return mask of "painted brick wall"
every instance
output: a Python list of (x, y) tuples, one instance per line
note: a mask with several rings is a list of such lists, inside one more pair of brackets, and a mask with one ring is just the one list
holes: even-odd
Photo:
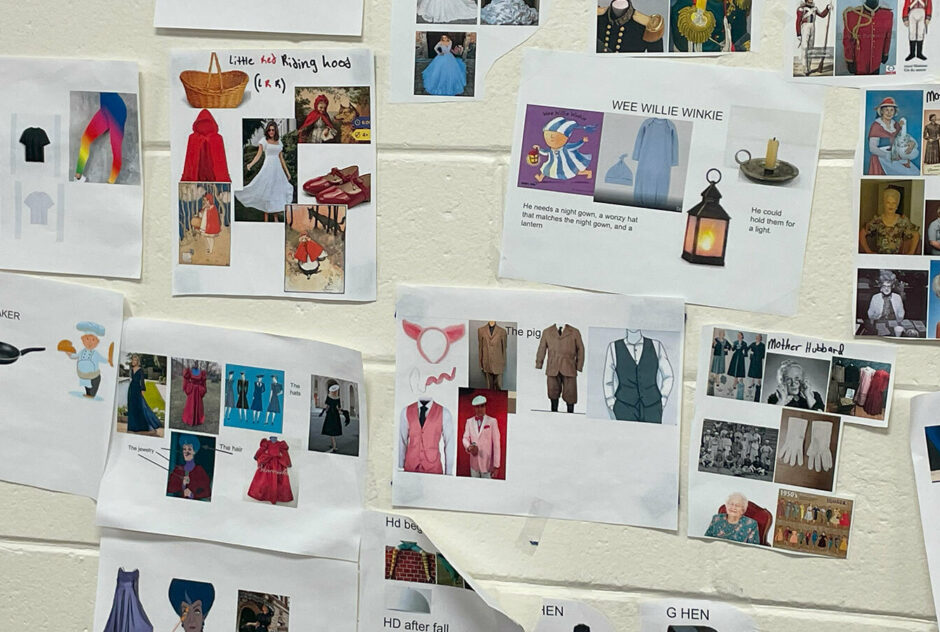
[[(432, 584), (436, 582), (436, 555), (426, 553), (424, 561), (421, 554), (415, 551), (398, 551), (393, 572), (391, 566), (395, 547), (386, 546), (385, 577), (389, 579)], [(427, 566), (427, 573), (425, 569), (425, 561)]]
[[(152, 0), (86, 0), (82, 2), (0, 0), (0, 54), (130, 59), (140, 60), (146, 198), (142, 281), (74, 280), (125, 292), (132, 314), (311, 337), (363, 351), (370, 415), (370, 503), (387, 508), (393, 449), (394, 291), (397, 282), (516, 287), (527, 284), (496, 280), (503, 193), (507, 172), (521, 56), (517, 49), (499, 61), (489, 75), (483, 102), (430, 105), (387, 105), (390, 0), (367, 0), (363, 42), (346, 38), (335, 46), (370, 45), (377, 54), (378, 215), (379, 301), (361, 306), (285, 301), (169, 296), (174, 220), (170, 210), (167, 80), (168, 51), (175, 47), (228, 47), (327, 46), (333, 43), (303, 37), (170, 32), (157, 35), (152, 27)], [(936, 632), (907, 442), (909, 396), (940, 385), (940, 358), (935, 347), (906, 344), (899, 349), (897, 400), (889, 431), (845, 428), (838, 486), (857, 499), (852, 551), (847, 561), (791, 558), (762, 551), (686, 539), (683, 534), (586, 523), (437, 512), (410, 512), (454, 564), (495, 592), (510, 613), (532, 622), (541, 595), (582, 599), (606, 613), (621, 632), (637, 630), (637, 603), (665, 592), (727, 600), (749, 610), (764, 632), (817, 632), (824, 630)], [(90, 630), (96, 579), (98, 538), (93, 501), (0, 483), (0, 629), (63, 632)], [(851, 168), (860, 103), (857, 92), (841, 89), (829, 94), (799, 314), (785, 318), (689, 307), (683, 423), (691, 419), (698, 332), (703, 324), (721, 320), (757, 330), (794, 331), (841, 339), (851, 334), (852, 254), (858, 228), (851, 207)], [(581, 51), (591, 47), (592, 0), (554, 0), (548, 20), (527, 45)], [(794, 37), (793, 21), (782, 0), (765, 0), (761, 51), (742, 57), (682, 62), (781, 68), (784, 37)], [(651, 77), (611, 77), (612, 92), (627, 95), (632, 84)], [(756, 266), (752, 283), (740, 291), (768, 291)], [(682, 463), (687, 468), (688, 426), (683, 427)], [(539, 548), (521, 543), (540, 536)]]

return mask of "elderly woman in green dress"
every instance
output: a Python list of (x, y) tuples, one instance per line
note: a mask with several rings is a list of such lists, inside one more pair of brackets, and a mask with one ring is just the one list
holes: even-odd
[(920, 241), (919, 227), (904, 216), (901, 207), (901, 193), (897, 188), (888, 186), (882, 193), (880, 214), (871, 219), (861, 230), (859, 234), (859, 240), (860, 252), (868, 254), (917, 254)]
[(760, 544), (760, 537), (758, 524), (755, 520), (744, 515), (748, 505), (748, 499), (741, 493), (735, 492), (729, 495), (725, 503), (726, 513), (718, 513), (714, 515), (710, 524), (705, 533), (705, 537), (712, 537), (750, 544)]

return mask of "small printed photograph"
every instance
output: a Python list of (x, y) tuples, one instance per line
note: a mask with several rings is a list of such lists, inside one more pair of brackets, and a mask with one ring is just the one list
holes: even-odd
[(537, 407), (533, 410), (584, 414), (584, 407), (575, 410), (579, 401), (578, 392), (578, 375), (585, 369), (586, 351), (580, 330), (568, 323), (553, 323), (541, 331), (535, 359), (535, 369), (540, 372), (544, 371), (546, 379), (546, 397), (549, 408)]
[(360, 433), (359, 387), (357, 383), (333, 377), (313, 375), (311, 379), (311, 397), (310, 418), (307, 447), (308, 451), (332, 453), (358, 457)]
[(396, 546), (385, 546), (385, 580), (391, 580), (418, 583), (437, 584), (437, 571), (436, 554), (421, 548), (416, 542), (408, 541), (402, 541)]
[(164, 437), (168, 395), (167, 380), (168, 363), (166, 356), (122, 352), (119, 361), (116, 404), (117, 408), (117, 432), (133, 433), (159, 437)]
[(835, 5), (836, 21), (835, 40), (836, 44), (835, 76), (895, 75), (897, 71), (898, 60), (894, 43), (898, 40), (896, 31), (901, 8), (895, 0), (837, 0)]
[(936, 257), (940, 257), (940, 200), (931, 200), (929, 199), (925, 201), (924, 222), (925, 229), (924, 240), (924, 254)]
[(856, 335), (865, 336), (925, 338), (927, 333), (926, 325), (928, 270), (920, 270), (858, 269), (857, 274), (856, 305)]
[(140, 137), (138, 121), (138, 96), (132, 93), (95, 92), (71, 91), (70, 95), (69, 148), (70, 182), (79, 182), (141, 185), (140, 146)]
[(517, 359), (517, 342), (518, 336), (513, 333), (519, 328), (516, 322), (470, 320), (469, 329), (472, 334), (469, 338), (469, 358), (468, 387), (475, 389), (482, 389), (516, 391)]
[(416, 7), (416, 23), (421, 24), (477, 24), (479, 15), (479, 0), (417, 0)]
[(923, 143), (922, 170), (922, 175), (940, 175), (940, 110), (932, 109), (928, 109), (923, 112), (924, 120), (924, 126), (922, 135)]
[(594, 202), (677, 212), (682, 211), (692, 133), (692, 123), (688, 121), (608, 113), (603, 115), (603, 137), (601, 138), (597, 166), (597, 179), (594, 189)]
[(447, 96), (474, 96), (475, 84), (475, 71), (477, 34), (473, 32), (442, 32), (418, 31), (415, 35), (414, 95)]
[(429, 589), (420, 589), (403, 586), (385, 585), (385, 608), (392, 611), (425, 614), (431, 614), (431, 604), (433, 591)]
[(460, 388), (458, 398), (458, 421), (457, 428), (460, 445), (457, 451), (456, 474), (459, 477), (506, 480), (507, 445), (508, 393), (503, 391), (468, 388)]
[(859, 254), (918, 255), (922, 254), (923, 219), (925, 210), (924, 180), (886, 180), (880, 179), (864, 179), (860, 180), (859, 227)]
[(792, 77), (830, 76), (834, 75), (834, 58), (836, 41), (834, 36), (835, 10), (831, 0), (799, 0), (795, 15), (797, 46), (794, 53), (792, 72)]
[[(865, 123), (867, 131), (863, 164), (863, 174), (877, 176), (920, 176), (923, 108), (923, 92), (919, 90), (870, 90), (866, 92), (865, 111)], [(886, 0), (880, 0), (882, 8)], [(868, 60), (858, 60), (862, 63)]]
[(784, 489), (779, 489), (778, 494), (775, 528), (772, 547), (793, 551), (842, 559), (846, 558), (852, 519), (853, 501), (848, 499), (813, 494)]
[(289, 632), (290, 597), (286, 596), (242, 590), (239, 590), (237, 608), (237, 632)]
[(262, 438), (254, 455), (255, 467), (251, 475), (251, 481), (247, 488), (246, 499), (296, 508), (297, 504), (296, 484), (292, 486), (291, 476), (289, 471), (292, 465), (287, 441), (272, 435)]
[(295, 87), (295, 114), (298, 136), (298, 143), (305, 144), (337, 143), (344, 144), (369, 144), (371, 140), (371, 92), (369, 86), (343, 87)]
[(760, 402), (766, 350), (765, 335), (758, 333), (714, 328), (712, 338), (712, 346), (707, 395), (752, 402)]
[(666, 18), (669, 14), (669, 0), (597, 0), (596, 37), (596, 53), (660, 53), (664, 51)]
[(813, 412), (783, 409), (781, 413), (779, 438), (776, 451), (777, 457), (774, 478), (775, 483), (827, 491), (832, 491), (834, 487), (841, 424), (839, 416)]
[(773, 481), (778, 433), (777, 429), (724, 421), (704, 419), (698, 466), (699, 471), (763, 481)]
[(436, 585), (449, 586), (459, 588), (466, 588), (467, 584), (464, 579), (459, 573), (446, 559), (443, 555), (437, 552), (436, 557), (437, 570), (436, 571)]
[[(399, 471), (423, 474), (454, 476), (456, 456), (462, 448), (457, 447), (462, 437), (458, 433), (453, 411), (428, 397), (422, 397), (403, 408), (399, 416), (398, 429), (397, 467)], [(430, 376), (427, 383), (432, 383), (434, 376)]]
[(670, 36), (669, 51), (696, 53), (703, 52), (745, 52), (750, 49), (752, 0), (732, 0), (725, 2), (721, 0), (670, 0)]
[(298, 136), (295, 120), (283, 118), (252, 119), (242, 119), (242, 176), (243, 188), (235, 192), (235, 221), (274, 222), (283, 221), (286, 206), (297, 201), (297, 148)]
[(278, 434), (282, 432), (285, 381), (283, 371), (238, 365), (228, 364), (226, 370), (224, 426), (256, 430), (271, 434)]
[(940, 426), (927, 426), (925, 429), (925, 437), (927, 449), (928, 459), (931, 475), (931, 482), (940, 482)]
[(769, 404), (807, 410), (824, 411), (830, 370), (830, 361), (826, 359), (801, 357), (771, 352), (766, 356), (765, 373), (767, 381), (763, 401)]
[(587, 381), (588, 386), (587, 413), (588, 418), (673, 425), (678, 423), (678, 389), (682, 387), (678, 379), (678, 366), (681, 361), (680, 332), (612, 328), (588, 328)]
[(884, 421), (888, 390), (891, 378), (892, 366), (888, 363), (834, 356), (831, 365), (826, 412)]
[(219, 124), (208, 109), (202, 109), (196, 115), (192, 125), (192, 132), (188, 137), (183, 168), (179, 181), (190, 182), (208, 182), (231, 183), (231, 178), (227, 162), (224, 139), (219, 132)]
[[(728, 178), (726, 182), (736, 182), (741, 185), (808, 190), (812, 183), (811, 174), (817, 161), (817, 144), (822, 114), (779, 109), (741, 106), (733, 105), (728, 118), (728, 129), (723, 158), (723, 172)], [(699, 199), (699, 183), (696, 188), (686, 194)]]
[(170, 435), (170, 452), (166, 496), (210, 502), (214, 472), (216, 441), (215, 437), (172, 431)]
[(303, 292), (341, 294), (345, 292), (346, 225), (347, 205), (291, 205), (286, 208), (285, 237), (284, 290), (288, 292)]
[(598, 159), (604, 115), (598, 112), (534, 105), (528, 105), (522, 136), (522, 153), (519, 169), (518, 186), (580, 195), (593, 196), (598, 168)]
[(540, 0), (481, 0), (481, 9), (480, 16), (482, 25), (531, 26), (537, 26), (539, 22)]
[(711, 537), (741, 543), (766, 546), (770, 546), (769, 533), (773, 519), (773, 513), (767, 508), (763, 507), (748, 499), (746, 495), (737, 491), (731, 491), (716, 509), (704, 534), (705, 537)]
[(170, 393), (170, 409), (169, 428), (175, 430), (194, 430), (195, 432), (218, 435), (221, 409), (221, 391), (222, 369), (217, 362), (179, 358), (172, 358), (170, 365), (171, 370)]
[(940, 260), (935, 259), (930, 261), (929, 275), (930, 281), (930, 291), (928, 297), (929, 303), (928, 308), (928, 326), (929, 338), (940, 339)]
[[(215, 588), (211, 583), (193, 580), (175, 578), (169, 583), (168, 598), (179, 619), (178, 627), (184, 632), (193, 631), (202, 631), (213, 606), (216, 597)], [(133, 628), (137, 624), (131, 624)]]
[(232, 220), (231, 183), (222, 183), (180, 182), (178, 193), (179, 265), (202, 265), (229, 266), (231, 262), (231, 226)]
[(336, 149), (327, 156), (317, 155), (314, 160), (308, 160), (309, 154), (305, 154), (302, 163), (302, 195), (300, 199), (301, 205), (311, 204), (315, 200), (318, 205), (343, 205), (350, 209), (371, 202), (371, 188), (372, 174), (362, 172), (359, 165), (341, 162)]

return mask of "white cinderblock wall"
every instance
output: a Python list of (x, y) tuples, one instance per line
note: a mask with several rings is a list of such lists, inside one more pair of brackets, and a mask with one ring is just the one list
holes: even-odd
[[(128, 59), (140, 62), (146, 196), (143, 278), (139, 283), (76, 279), (124, 292), (132, 314), (305, 336), (362, 350), (365, 359), (371, 438), (369, 500), (376, 507), (388, 507), (392, 446), (393, 301), (396, 282), (517, 287), (523, 284), (496, 280), (503, 192), (507, 174), (521, 51), (517, 50), (500, 60), (487, 77), (487, 99), (475, 104), (387, 105), (390, 0), (367, 0), (363, 40), (332, 41), (254, 35), (154, 33), (151, 0), (0, 0), (0, 54)], [(378, 221), (379, 301), (359, 306), (273, 300), (169, 297), (174, 220), (169, 208), (167, 69), (170, 48), (366, 46), (373, 48), (377, 58)], [(496, 591), (510, 613), (531, 624), (540, 595), (581, 599), (604, 611), (619, 631), (637, 630), (637, 602), (666, 594), (723, 599), (749, 610), (764, 632), (874, 631), (936, 631), (908, 447), (908, 398), (940, 384), (940, 357), (936, 346), (907, 344), (900, 347), (894, 412), (888, 432), (849, 426), (844, 431), (838, 492), (857, 497), (853, 544), (847, 561), (793, 558), (765, 551), (685, 539), (683, 510), (679, 534), (595, 524), (414, 511), (420, 523), (458, 565)], [(91, 630), (98, 546), (93, 501), (0, 483), (0, 630), (84, 631)], [(720, 320), (758, 330), (783, 330), (841, 339), (851, 334), (852, 257), (857, 231), (851, 207), (851, 167), (861, 99), (853, 90), (837, 90), (829, 96), (799, 314), (782, 318), (695, 307), (688, 308), (684, 424), (691, 418), (698, 335), (701, 325)], [(553, 0), (552, 13), (527, 45), (580, 51), (590, 44), (594, 0)], [(793, 20), (783, 0), (766, 0), (760, 52), (736, 58), (685, 63), (722, 63), (780, 69), (783, 38), (793, 36)], [(626, 93), (644, 77), (611, 77), (611, 91)], [(535, 548), (517, 542), (541, 531), (541, 545)], [(749, 290), (764, 291), (758, 266)], [(683, 497), (688, 437), (683, 435)], [(274, 11), (273, 4), (258, 2), (258, 11)]]

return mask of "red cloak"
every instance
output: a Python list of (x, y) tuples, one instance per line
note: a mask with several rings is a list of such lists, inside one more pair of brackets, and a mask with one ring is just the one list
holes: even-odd
[(226, 160), (223, 137), (218, 133), (218, 125), (213, 116), (207, 109), (203, 109), (197, 116), (192, 126), (193, 132), (189, 137), (181, 180), (188, 182), (231, 182)]

